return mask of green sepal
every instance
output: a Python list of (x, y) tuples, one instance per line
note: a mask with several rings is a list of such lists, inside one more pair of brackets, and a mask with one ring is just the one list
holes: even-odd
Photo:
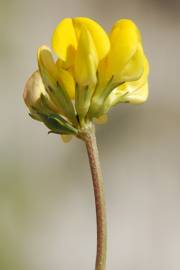
[(83, 121), (83, 120), (88, 112), (89, 109), (91, 104), (91, 100), (93, 93), (95, 89), (95, 85), (83, 86), (76, 85), (75, 106), (77, 113), (80, 119), (81, 125)]
[(51, 114), (53, 115), (48, 115), (40, 113), (36, 111), (36, 112), (34, 111), (33, 113), (29, 113), (29, 116), (33, 119), (44, 123), (46, 127), (48, 127), (50, 130), (49, 134), (50, 133), (63, 134), (77, 134), (78, 132), (79, 131), (75, 128), (59, 115)]
[(37, 113), (41, 119), (42, 122), (49, 128), (51, 133), (62, 134), (77, 134), (77, 129), (72, 126), (64, 119), (59, 115), (54, 114), (50, 115), (40, 114), (42, 113)]
[(40, 121), (41, 122), (42, 121), (39, 116), (35, 113), (31, 113), (33, 112), (29, 113), (29, 116), (34, 120)]
[(74, 123), (77, 124), (76, 119), (76, 117), (74, 107), (70, 98), (67, 92), (66, 91), (53, 76), (49, 73), (48, 72), (46, 68), (42, 66), (39, 66), (39, 70), (44, 84), (47, 92), (51, 98), (53, 102), (56, 106), (61, 108), (69, 119)]
[(97, 87), (91, 101), (91, 105), (88, 112), (88, 118), (93, 119), (91, 118), (98, 117), (99, 117), (104, 114), (105, 109), (104, 106), (105, 101), (109, 95), (113, 90), (116, 86), (113, 82), (113, 76), (107, 83), (105, 86), (99, 85), (97, 85)]

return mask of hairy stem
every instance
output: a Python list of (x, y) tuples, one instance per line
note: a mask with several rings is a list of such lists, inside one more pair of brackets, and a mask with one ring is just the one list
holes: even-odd
[(95, 200), (96, 211), (97, 231), (97, 247), (96, 262), (96, 266), (95, 270), (105, 270), (106, 258), (106, 244), (107, 240), (106, 231), (106, 218), (105, 207), (104, 190), (103, 179), (100, 164), (97, 145), (96, 140), (95, 131), (94, 127), (91, 127), (91, 128), (83, 132), (81, 137), (85, 142), (87, 150), (92, 177), (94, 190)]

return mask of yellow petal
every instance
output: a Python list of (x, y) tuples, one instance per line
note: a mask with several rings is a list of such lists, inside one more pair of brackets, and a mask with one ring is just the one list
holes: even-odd
[(131, 81), (132, 82), (127, 82), (119, 86), (118, 89), (121, 91), (127, 92), (128, 87), (131, 86), (132, 91), (136, 90), (146, 82), (149, 74), (149, 64), (147, 59), (144, 55), (143, 62), (143, 73), (141, 77), (137, 80)]
[(142, 103), (146, 101), (148, 97), (148, 80), (149, 68), (149, 64), (147, 58), (144, 57), (144, 70), (143, 74), (140, 78), (139, 80), (134, 81), (125, 83), (124, 87), (124, 91), (128, 92), (128, 94), (124, 96), (124, 101), (134, 104), (138, 104)]
[(72, 135), (67, 135), (64, 134), (60, 135), (62, 140), (63, 140), (64, 143), (67, 143), (71, 141), (73, 137)]
[(89, 32), (86, 28), (82, 27), (82, 28), (78, 44), (77, 52), (75, 60), (75, 78), (79, 85), (84, 86), (96, 84), (96, 79), (97, 81), (96, 74), (98, 61), (96, 49), (92, 38)]
[(71, 65), (73, 61), (74, 55), (74, 53), (77, 47), (77, 40), (75, 31), (72, 20), (71, 18), (66, 18), (59, 23), (55, 29), (52, 36), (52, 47), (57, 56), (64, 61), (69, 63), (69, 65)]
[(132, 20), (126, 19), (121, 19), (117, 21), (116, 21), (114, 25), (113, 26), (112, 30), (115, 28), (122, 27), (123, 24), (127, 26), (128, 25), (132, 28), (134, 28), (136, 32), (138, 37), (138, 41), (141, 42), (142, 42), (142, 39), (140, 31), (136, 25)]
[(67, 68), (71, 67), (74, 63), (75, 56), (82, 27), (86, 27), (90, 33), (91, 35), (97, 51), (98, 59), (100, 60), (105, 57), (105, 56), (108, 52), (110, 48), (110, 44), (109, 39), (107, 35), (101, 26), (96, 22), (88, 18), (76, 17), (78, 18), (70, 19), (72, 18), (67, 18), (61, 21), (57, 26), (54, 31), (52, 38), (52, 47), (54, 51), (60, 59), (64, 61), (64, 66)]
[(115, 75), (115, 80), (119, 81), (120, 83), (123, 82), (134, 81), (139, 79), (143, 73), (144, 67), (144, 55), (142, 47), (140, 43), (139, 43), (137, 47), (137, 49), (135, 53), (130, 60), (124, 67), (121, 73), (116, 76)]
[(46, 69), (51, 76), (53, 76), (56, 80), (58, 76), (58, 75), (56, 66), (52, 56), (51, 50), (46, 46), (45, 45), (41, 46), (38, 50), (38, 60), (39, 68), (41, 69), (46, 68)]
[(98, 66), (98, 86), (102, 88), (106, 87), (107, 84), (110, 79), (111, 79), (112, 75), (112, 70), (109, 65), (108, 57), (105, 57), (105, 58), (101, 60)]
[(110, 47), (110, 44), (108, 36), (101, 26), (95, 21), (88, 18), (78, 17), (73, 19), (73, 23), (77, 34), (77, 38), (79, 36), (81, 31), (81, 27), (84, 26), (88, 30), (91, 35), (97, 51), (97, 53), (99, 60), (100, 60), (106, 56), (109, 51)]
[(118, 21), (114, 26), (110, 34), (111, 49), (109, 55), (109, 64), (113, 75), (119, 74), (122, 70), (123, 68), (129, 61), (136, 51), (138, 43), (139, 43), (139, 37), (135, 27), (133, 23), (129, 20), (122, 20)]
[[(68, 62), (63, 61), (62, 59), (58, 58), (56, 62), (56, 65), (58, 68), (62, 68), (69, 71), (73, 70), (72, 66), (72, 62), (71, 64)], [(73, 58), (74, 60), (74, 57)]]
[(75, 98), (75, 83), (74, 79), (72, 75), (69, 71), (64, 69), (59, 65), (59, 61), (56, 63), (58, 70), (59, 81), (60, 81), (62, 86), (67, 92), (70, 98), (73, 99)]
[(73, 78), (71, 74), (67, 71), (62, 68), (61, 67), (61, 62), (58, 61), (57, 63), (54, 62), (51, 51), (47, 46), (43, 46), (39, 48), (38, 53), (38, 61), (40, 70), (45, 69), (43, 70), (47, 70), (50, 78), (51, 76), (56, 80), (54, 81), (58, 81), (60, 85), (60, 86), (70, 95), (68, 96), (73, 98), (75, 94), (75, 83)]
[[(146, 83), (140, 87), (135, 91), (131, 92), (133, 93), (128, 94), (126, 98), (124, 99), (125, 101), (130, 103), (133, 104), (139, 104), (143, 103), (147, 100), (148, 96), (148, 83), (146, 80)], [(129, 86), (130, 88), (130, 85)]]
[(128, 102), (134, 104), (139, 104), (145, 102), (148, 97), (148, 82), (149, 66), (148, 61), (144, 56), (144, 70), (143, 74), (139, 79), (135, 81), (127, 82), (121, 85), (114, 90), (113, 91), (109, 97), (109, 101), (108, 101), (111, 106), (115, 105), (120, 102)]
[(96, 118), (94, 118), (94, 123), (97, 124), (103, 124), (107, 123), (108, 119), (107, 114), (103, 114), (105, 115), (101, 115), (100, 117)]

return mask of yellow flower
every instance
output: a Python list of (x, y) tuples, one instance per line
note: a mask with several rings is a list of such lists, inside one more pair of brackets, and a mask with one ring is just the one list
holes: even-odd
[(97, 80), (96, 76), (99, 62), (106, 56), (109, 51), (110, 47), (110, 42), (108, 36), (99, 24), (92, 20), (88, 18), (83, 18), (79, 17), (73, 19), (67, 18), (60, 22), (54, 31), (52, 38), (52, 46), (54, 51), (61, 61), (62, 67), (67, 69), (71, 69), (74, 75), (75, 80), (77, 84), (76, 92), (76, 109), (79, 116), (81, 120), (85, 117), (89, 109), (90, 103), (91, 98), (94, 92)]
[(139, 104), (143, 103), (147, 100), (148, 96), (148, 82), (149, 66), (147, 58), (144, 57), (144, 62), (143, 71), (144, 69), (142, 76), (137, 80), (123, 83), (112, 91), (112, 92), (108, 97), (104, 105), (105, 111), (107, 111), (112, 107), (119, 103), (124, 103)]
[(135, 81), (139, 79), (142, 75), (144, 71), (144, 65), (145, 57), (144, 52), (142, 46), (142, 42), (140, 33), (136, 25), (130, 20), (123, 19), (116, 22), (112, 28), (109, 37), (111, 46), (108, 54), (102, 61), (99, 66), (98, 70), (99, 78), (98, 77), (99, 82), (98, 86), (92, 99), (91, 107), (88, 114), (92, 117), (96, 117), (101, 115), (108, 108), (104, 108), (104, 104), (107, 104), (106, 100), (114, 89), (126, 82)]
[(97, 22), (88, 18), (78, 17), (76, 18), (66, 18), (59, 23), (55, 29), (52, 36), (52, 48), (58, 59), (54, 60), (51, 50), (46, 46), (40, 47), (38, 51), (38, 62), (39, 72), (35, 73), (26, 85), (24, 93), (25, 104), (29, 107), (32, 116), (38, 120), (43, 121), (50, 129), (53, 132), (67, 135), (76, 133), (83, 128), (90, 122), (103, 123), (107, 118), (106, 113), (114, 106), (120, 103), (126, 103), (139, 104), (145, 102), (148, 96), (148, 78), (149, 68), (148, 61), (143, 51), (142, 40), (140, 32), (136, 25), (131, 20), (125, 19), (119, 20), (114, 24), (109, 36)]

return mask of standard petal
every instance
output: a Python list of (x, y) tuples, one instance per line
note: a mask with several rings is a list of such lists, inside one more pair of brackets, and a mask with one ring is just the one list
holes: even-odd
[(139, 37), (136, 29), (133, 22), (129, 20), (121, 20), (119, 21), (114, 26), (110, 34), (111, 49), (109, 55), (109, 63), (108, 63), (110, 67), (112, 75), (115, 75), (120, 73), (124, 67), (129, 61), (136, 51), (139, 41)]
[(88, 18), (80, 17), (78, 17), (73, 19), (73, 23), (76, 30), (77, 36), (77, 37), (79, 36), (81, 31), (81, 27), (83, 26), (88, 29), (88, 30), (91, 35), (94, 42), (99, 60), (103, 59), (106, 56), (110, 49), (110, 42), (108, 36), (102, 27), (95, 21)]
[(124, 23), (124, 27), (126, 24), (126, 26), (128, 25), (132, 28), (134, 28), (136, 32), (138, 37), (138, 41), (141, 42), (142, 42), (142, 39), (140, 31), (136, 25), (132, 20), (126, 19), (121, 19), (117, 21), (116, 21), (114, 25), (113, 26), (112, 30), (119, 27), (122, 27)]
[(71, 65), (73, 61), (75, 51), (77, 47), (77, 40), (75, 31), (72, 20), (71, 18), (66, 18), (59, 23), (55, 29), (52, 36), (52, 47), (57, 56), (64, 61), (69, 63), (69, 65)]

